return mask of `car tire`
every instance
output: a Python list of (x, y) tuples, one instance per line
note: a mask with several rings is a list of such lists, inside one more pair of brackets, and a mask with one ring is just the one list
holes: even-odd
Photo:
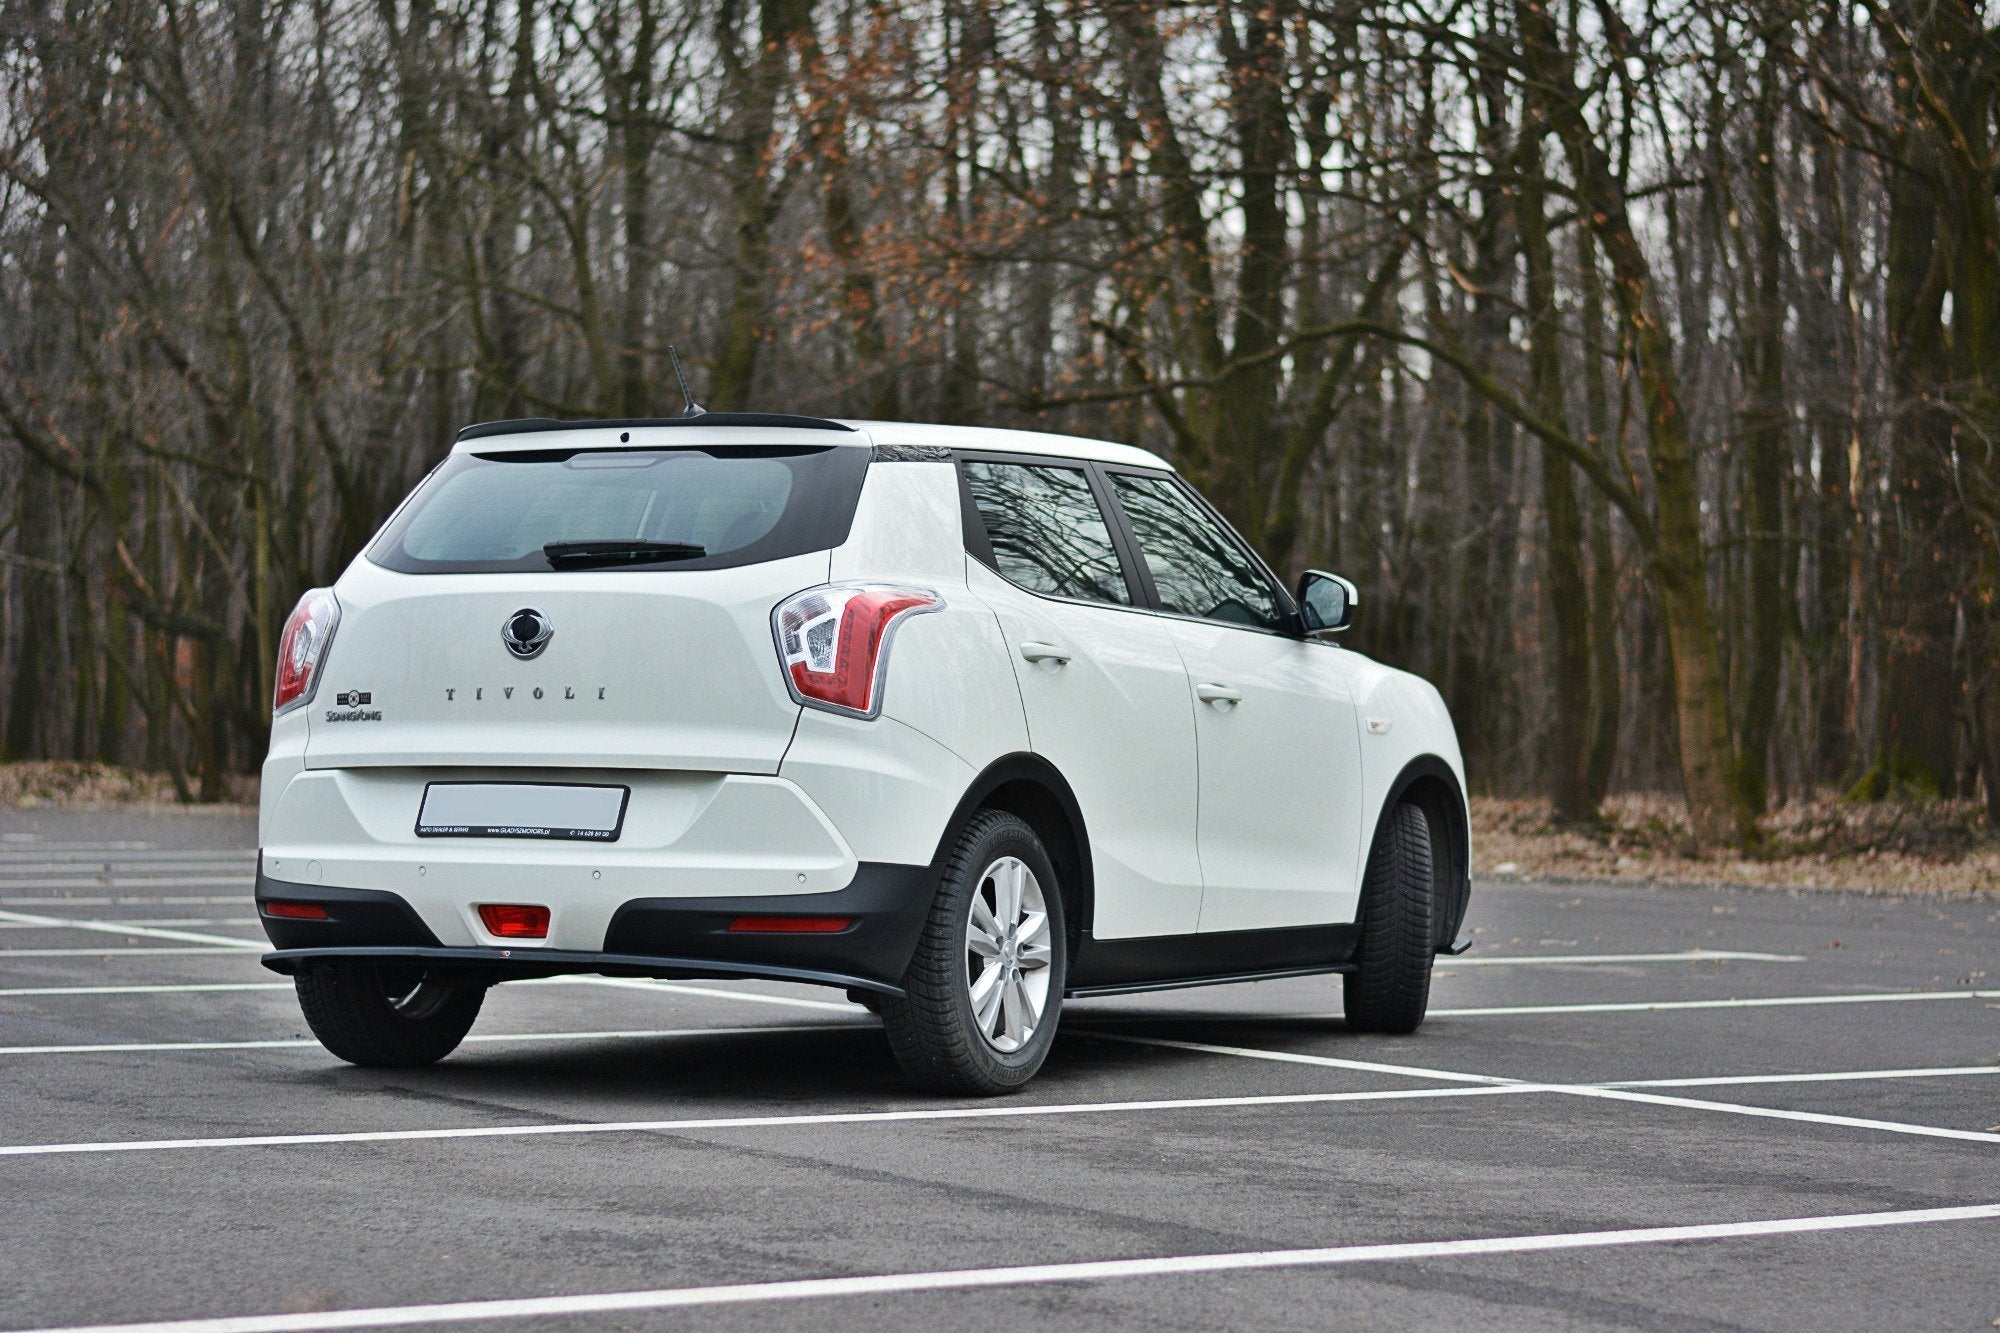
[(370, 964), (303, 966), (293, 979), (308, 1026), (326, 1049), (342, 1060), (363, 1067), (404, 1068), (430, 1065), (450, 1054), (466, 1036), (481, 1009), (486, 987), (478, 984), (437, 982), (421, 969)]
[(882, 1015), (895, 1057), (910, 1081), (935, 1092), (990, 1096), (1011, 1092), (1026, 1084), (1040, 1068), (1053, 1041), (1066, 977), (1067, 949), (1060, 881), (1040, 840), (1029, 824), (1007, 812), (987, 810), (974, 815), (947, 856), (921, 938), (903, 982), (906, 998), (883, 998)]
[(1435, 948), (1434, 854), (1429, 822), (1419, 806), (1402, 802), (1391, 813), (1371, 850), (1363, 889), (1360, 937), (1354, 959), (1355, 969), (1344, 977), (1344, 1008), (1348, 1028), (1357, 1032), (1403, 1034), (1415, 1031), (1426, 1015)]

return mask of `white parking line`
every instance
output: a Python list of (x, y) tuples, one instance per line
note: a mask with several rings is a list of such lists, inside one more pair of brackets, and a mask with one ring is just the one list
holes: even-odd
[(84, 897), (58, 896), (0, 897), (0, 906), (80, 906), (190, 904), (214, 905), (219, 904), (242, 905), (246, 900), (240, 892), (224, 895), (190, 895), (94, 896)]
[(169, 929), (140, 926), (106, 920), (62, 918), (0, 910), (0, 921), (54, 928), (60, 928), (199, 944), (210, 944), (262, 951), (271, 948), (267, 941)]
[[(257, 917), (229, 917), (225, 918), (138, 918), (123, 920), (117, 923), (123, 926), (162, 927), (211, 926), (223, 925), (232, 926), (254, 926), (260, 924)], [(45, 925), (40, 923), (0, 920), (0, 930), (29, 930), (74, 929), (67, 924), (55, 925)]]
[(1542, 1091), (1587, 1098), (1651, 1104), (1851, 1128), (1859, 1128), (1928, 1137), (2000, 1144), (2000, 1133), (1951, 1128), (1651, 1094), (1605, 1084), (1539, 1083), (1464, 1072), (1384, 1064), (1297, 1053), (1098, 1032), (1099, 1039), (1135, 1044), (1263, 1060), (1488, 1085), (1523, 1085)]
[(1715, 1241), (1945, 1223), (1990, 1221), (2000, 1217), (2000, 1204), (1965, 1206), (1597, 1231), (1058, 1263), (556, 1296), (497, 1299), (307, 1313), (246, 1316), (35, 1330), (26, 1333), (298, 1333), (303, 1330), (331, 1330), (789, 1302), (823, 1299), (1306, 1268)]
[[(0, 1056), (75, 1054), (107, 1054), (237, 1050), (316, 1049), (322, 1045), (317, 1039), (268, 1039), (134, 1043), (113, 1043), (0, 1047)], [(864, 1028), (870, 1025), (819, 1024), (746, 1027), (657, 1030), (618, 1030), (512, 1034), (472, 1034), (462, 1039), (468, 1043), (494, 1043), (601, 1040), (783, 1032), (842, 1030), (849, 1027)]]
[(100, 849), (16, 849), (0, 851), (0, 874), (38, 870), (44, 867), (64, 869), (104, 866), (125, 866), (175, 868), (191, 866), (221, 866), (233, 871), (256, 865), (256, 853), (170, 852), (124, 852)]
[[(83, 930), (138, 937), (227, 946), (263, 952), (269, 948), (268, 942), (178, 930), (140, 926), (116, 921), (54, 917), (0, 910), (0, 924)], [(847, 1013), (863, 1012), (861, 1006), (846, 1003), (688, 985), (638, 978), (579, 976), (564, 979), (582, 984), (638, 989)], [(0, 962), (8, 956), (65, 956), (42, 951), (0, 949)], [(101, 951), (83, 950), (78, 956)]]
[(1611, 1081), (1596, 1086), (1607, 1088), (1655, 1088), (1758, 1085), (1854, 1081), (1866, 1081), (2000, 1075), (2000, 1065), (1966, 1066), (1723, 1076)]
[[(0, 1157), (414, 1141), (873, 1124), (939, 1120), (981, 1120), (1041, 1116), (1279, 1107), (1555, 1093), (1582, 1095), (1611, 1092), (1630, 1085), (1541, 1084), (1522, 1081), (1494, 1081), (1446, 1086), (1315, 1093), (1249, 1095), (1082, 1103), (986, 1105), (913, 1110), (812, 1113), (642, 1121), (536, 1123), (517, 1125), (231, 1136), (177, 1139), (0, 1145)], [(468, 1042), (523, 1042), (868, 1031), (872, 1024), (826, 1024), (632, 1031), (473, 1035)], [(250, 1042), (170, 1043), (125, 1047), (21, 1048), (27, 1052), (122, 1050), (275, 1049), (317, 1047), (315, 1041), (294, 1039)], [(1944, 1068), (1853, 1072), (1826, 1076), (1832, 1078), (1919, 1078), (2000, 1072), (1989, 1068)], [(1766, 1074), (1711, 1079), (1710, 1086), (1780, 1081)], [(2000, 1136), (1948, 1131), (1946, 1137), (1998, 1140)], [(1740, 1109), (1721, 1104), (1691, 1103), (1716, 1109)], [(1873, 1127), (1893, 1127), (1887, 1122), (1857, 1122)], [(1396, 1072), (1402, 1067), (1374, 1066)]]
[[(1513, 1095), (1539, 1090), (1533, 1085), (1514, 1085), (1258, 1095), (1071, 1104), (986, 1104), (909, 1110), (724, 1117), (622, 1122), (568, 1122), (425, 1129), (362, 1131), (180, 1139), (10, 1145), (0, 1146), (0, 1157), (436, 1140), (587, 1135), (1022, 1118), (1026, 1117), (1238, 1108)], [(698, 1030), (694, 1034), (842, 1030), (844, 1024)]]
[(1663, 962), (1744, 961), (1775, 962), (1796, 962), (1806, 960), (1804, 955), (1722, 950), (1694, 949), (1678, 952), (1577, 955), (1477, 956), (1463, 956), (1440, 960), (1438, 966), (1443, 969), (1477, 966), (1588, 965)]
[(1929, 992), (1894, 992), (1638, 1002), (1589, 1003), (1430, 1009), (1427, 1017), (1469, 1017), (1545, 1015), (1827, 1005), (1975, 999), (2000, 999), (2000, 990), (1961, 990)]
[(253, 886), (255, 877), (224, 874), (169, 876), (133, 876), (120, 874), (80, 877), (0, 878), (0, 888), (12, 890), (93, 889), (117, 888), (214, 887), (229, 885)]
[[(0, 997), (136, 995), (141, 994), (246, 991), (292, 991), (294, 987), (291, 981), (276, 982), (166, 983), (23, 987), (0, 989)], [(148, 949), (143, 951), (149, 953), (162, 951)]]
[[(0, 965), (9, 959), (20, 958), (91, 957), (190, 955), (244, 955), (241, 948), (197, 946), (186, 947), (169, 946), (139, 947), (60, 948), (0, 949)], [(267, 945), (259, 944), (252, 947), (267, 949)]]
[[(0, 988), (0, 997), (79, 996), (242, 991), (293, 991), (292, 981), (266, 982), (137, 983), (94, 985), (61, 985)], [(859, 1013), (862, 1007), (840, 1003), (807, 1001), (789, 997), (764, 996), (722, 989), (660, 983), (643, 985), (642, 989), (657, 989), (717, 998), (764, 1000), (769, 1002), (819, 1007)], [(630, 984), (640, 980), (579, 975), (527, 978), (506, 984), (514, 986), (540, 986)], [(166, 953), (175, 951), (149, 948), (135, 951), (145, 953)], [(84, 950), (80, 952), (96, 954), (104, 950)]]
[(216, 870), (231, 874), (237, 874), (255, 867), (255, 858), (210, 856), (172, 857), (97, 856), (77, 855), (55, 856), (0, 855), (0, 877), (13, 877), (28, 874), (71, 874), (127, 868), (138, 872)]

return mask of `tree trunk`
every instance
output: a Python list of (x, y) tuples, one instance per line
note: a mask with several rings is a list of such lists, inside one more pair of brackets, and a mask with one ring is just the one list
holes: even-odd
[(1761, 72), (1763, 84), (1755, 107), (1748, 175), (1752, 237), (1742, 251), (1754, 277), (1748, 295), (1748, 334), (1743, 339), (1743, 369), (1749, 400), (1743, 423), (1744, 456), (1743, 533), (1747, 546), (1744, 618), (1747, 630), (1738, 709), (1739, 784), (1746, 800), (1761, 814), (1768, 802), (1768, 754), (1777, 712), (1782, 661), (1792, 609), (1792, 583), (1784, 533), (1783, 489), (1789, 466), (1783, 330), (1785, 315), (1782, 278), (1786, 250), (1778, 195), (1776, 125), (1780, 105), (1775, 53), (1769, 54)]
[(1707, 588), (1694, 448), (1681, 402), (1680, 385), (1649, 264), (1634, 231), (1623, 189), (1585, 117), (1571, 59), (1540, 0), (1515, 0), (1529, 77), (1539, 87), (1551, 126), (1568, 153), (1582, 209), (1612, 265), (1615, 299), (1630, 339), (1647, 415), (1650, 466), (1654, 485), (1657, 543), (1652, 555), (1671, 660), (1681, 771), (1694, 838), (1703, 845), (1742, 844), (1756, 838), (1755, 815), (1739, 784), (1717, 636)]
[[(1584, 570), (1582, 513), (1571, 461), (1555, 449), (1545, 446), (1539, 448), (1546, 529), (1544, 556), (1547, 601), (1551, 617), (1548, 787), (1555, 820), (1563, 825), (1591, 822), (1597, 814), (1588, 783), (1592, 685), (1589, 609)], [(1530, 374), (1535, 409), (1547, 420), (1559, 422), (1566, 416), (1560, 321), (1555, 302), (1554, 262), (1547, 232), (1545, 186), (1542, 174), (1542, 127), (1532, 120), (1524, 124), (1518, 156), (1521, 168), (1514, 209), (1525, 263)]]
[[(747, 62), (732, 59), (730, 99), (733, 105), (729, 189), (734, 206), (736, 243), (722, 344), (714, 365), (707, 406), (724, 412), (748, 407), (769, 318), (772, 231), (784, 199), (784, 180), (778, 172), (776, 126), (794, 41), (812, 21), (813, 0), (762, 0), (752, 52)], [(734, 46), (735, 36), (725, 32), (720, 39), (726, 49)]]

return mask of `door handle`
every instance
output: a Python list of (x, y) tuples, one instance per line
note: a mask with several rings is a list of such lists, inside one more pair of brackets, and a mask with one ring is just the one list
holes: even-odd
[(1243, 697), (1239, 691), (1218, 683), (1201, 683), (1196, 686), (1196, 697), (1204, 702), (1224, 705), (1240, 703)]
[(1068, 663), (1072, 654), (1067, 650), (1051, 643), (1029, 640), (1018, 644), (1022, 657), (1031, 663), (1052, 662), (1059, 667)]

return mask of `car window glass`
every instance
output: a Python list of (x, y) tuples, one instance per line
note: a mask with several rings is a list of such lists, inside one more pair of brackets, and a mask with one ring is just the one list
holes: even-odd
[(1076, 468), (967, 460), (963, 466), (969, 488), (987, 532), (998, 572), (1019, 586), (1043, 594), (1125, 605), (1131, 600), (1110, 531), (1083, 471)]
[(1270, 581), (1230, 535), (1172, 479), (1113, 473), (1111, 478), (1151, 574), (1162, 610), (1179, 614), (1259, 628), (1280, 628), (1284, 619)]
[(453, 455), (424, 483), (369, 550), (371, 560), (406, 573), (550, 571), (545, 545), (562, 542), (637, 542), (678, 544), (698, 548), (694, 556), (634, 567), (693, 569), (778, 559), (836, 545), (843, 539), (868, 465), (865, 452), (838, 448), (748, 450), (715, 448), (518, 451)]

